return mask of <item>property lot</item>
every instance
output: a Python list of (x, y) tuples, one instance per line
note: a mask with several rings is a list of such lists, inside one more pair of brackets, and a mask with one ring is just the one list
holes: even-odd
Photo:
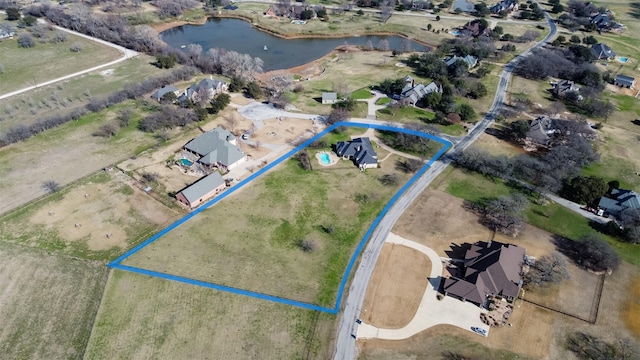
[(112, 271), (86, 352), (85, 359), (262, 359), (295, 359), (299, 358), (320, 359), (330, 358), (331, 347), (330, 341), (335, 317), (290, 306), (204, 288), (121, 271)]
[[(18, 30), (13, 39), (5, 39), (0, 42), (0, 53), (2, 53), (2, 64), (5, 70), (0, 76), (2, 83), (1, 94), (3, 94), (40, 83), (115, 60), (121, 56), (119, 51), (107, 46), (67, 33), (67, 41), (59, 43), (39, 42), (32, 48), (22, 48), (18, 46), (17, 40), (19, 35), (23, 33), (29, 33), (25, 30)], [(77, 52), (69, 51), (72, 43), (82, 44), (84, 50)]]
[(167, 225), (178, 217), (177, 213), (165, 207), (134, 186), (128, 177), (115, 169), (108, 172), (100, 172), (43, 199), (8, 215), (0, 219), (0, 240), (17, 243), (49, 250), (57, 250), (75, 256), (92, 259), (108, 260)]
[[(303, 171), (297, 160), (287, 160), (269, 172), (205, 211), (126, 260), (124, 264), (293, 299), (323, 305), (333, 305), (339, 282), (355, 245), (388, 200), (410, 176), (395, 170), (396, 155), (392, 155), (383, 162), (381, 169), (370, 169), (362, 173), (348, 160), (329, 167), (320, 167), (314, 155), (315, 151), (309, 151), (313, 170)], [(386, 186), (381, 184), (379, 176), (398, 173), (398, 185)], [(314, 244), (312, 251), (304, 251), (299, 242), (307, 240)], [(389, 154), (377, 148), (379, 158), (384, 158)]]
[(81, 359), (90, 334), (92, 325), (106, 281), (107, 270), (102, 263), (83, 261), (22, 246), (18, 246), (0, 242), (0, 321), (0, 352), (5, 359)]
[[(636, 286), (639, 270), (626, 262), (618, 270), (606, 278), (596, 324), (592, 324), (518, 300), (509, 322), (513, 325), (500, 328), (492, 328), (489, 338), (483, 338), (464, 330), (443, 326), (435, 327), (405, 341), (392, 341), (370, 340), (360, 342), (363, 359), (375, 359), (410, 358), (418, 354), (424, 355), (427, 344), (469, 357), (497, 358), (495, 351), (511, 350), (517, 352), (519, 358), (549, 359), (568, 358), (563, 341), (568, 331), (583, 331), (605, 337), (610, 342), (620, 338), (633, 338), (634, 325), (620, 326), (629, 315), (635, 314), (637, 300), (632, 293), (624, 290)], [(456, 245), (488, 239), (491, 235), (488, 229), (481, 225), (477, 216), (463, 209), (462, 200), (437, 190), (426, 190), (412, 205), (400, 219), (393, 230), (397, 234), (430, 247), (443, 257), (457, 257)], [(570, 268), (571, 278), (563, 283), (561, 287), (545, 292), (527, 291), (524, 298), (538, 301), (544, 305), (588, 319), (595, 294), (596, 275), (579, 269), (571, 263)], [(554, 251), (553, 235), (537, 228), (527, 225), (522, 234), (515, 239), (497, 234), (495, 240), (525, 247), (528, 255), (538, 257)], [(387, 314), (365, 314), (371, 319), (405, 313), (402, 306), (391, 306), (382, 310)], [(399, 298), (410, 297), (414, 287), (420, 286), (417, 281), (413, 287), (408, 285), (393, 294)], [(384, 251), (375, 273), (385, 267), (387, 255)], [(441, 358), (443, 353), (426, 355), (427, 360)], [(514, 359), (516, 354), (503, 353), (499, 358)], [(368, 291), (366, 303), (373, 302)]]
[(157, 143), (157, 139), (136, 129), (137, 121), (133, 121), (130, 125), (111, 138), (96, 137), (91, 135), (103, 125), (114, 121), (119, 105), (97, 113), (85, 116), (76, 121), (45, 132), (24, 141), (0, 149), (0, 189), (4, 190), (0, 193), (0, 213), (4, 213), (48, 193), (41, 184), (46, 181), (53, 180), (63, 186), (143, 150)]

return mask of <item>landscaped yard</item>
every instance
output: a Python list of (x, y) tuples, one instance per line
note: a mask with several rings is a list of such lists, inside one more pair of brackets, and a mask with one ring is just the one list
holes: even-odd
[(379, 120), (383, 120), (399, 122), (405, 122), (424, 123), (429, 121), (433, 119), (435, 115), (433, 112), (415, 107), (409, 106), (404, 106), (396, 109), (388, 108), (382, 109), (377, 111), (377, 117)]
[[(34, 48), (22, 48), (18, 46), (17, 41), (19, 34), (27, 31), (19, 30), (14, 38), (0, 41), (0, 52), (2, 56), (1, 62), (4, 68), (4, 72), (0, 74), (0, 82), (2, 86), (1, 95), (15, 90), (34, 85), (66, 75), (83, 70), (117, 59), (121, 55), (119, 51), (107, 46), (67, 33), (68, 41), (60, 43), (37, 42)], [(70, 52), (70, 45), (77, 42), (83, 44), (83, 50), (79, 52)]]
[(0, 320), (0, 352), (3, 359), (81, 359), (91, 332), (92, 325), (98, 308), (106, 280), (107, 269), (102, 263), (85, 261), (24, 246), (8, 244), (0, 241)]
[[(311, 151), (310, 155), (313, 171), (304, 171), (296, 159), (287, 160), (269, 172), (203, 212), (124, 261), (124, 264), (293, 299), (328, 306), (334, 305), (337, 290), (348, 260), (370, 224), (390, 198), (410, 176), (395, 170), (396, 155), (390, 155), (381, 149), (377, 149), (382, 168), (361, 172), (350, 161), (342, 160), (330, 167), (321, 167)], [(397, 186), (385, 186), (378, 180), (382, 175), (398, 173)], [(313, 241), (313, 251), (302, 251), (301, 241)]]

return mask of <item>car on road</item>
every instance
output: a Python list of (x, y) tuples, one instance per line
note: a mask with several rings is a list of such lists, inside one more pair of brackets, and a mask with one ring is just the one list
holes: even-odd
[(475, 327), (471, 327), (471, 330), (474, 332), (484, 336), (488, 336), (487, 330), (483, 329), (484, 328)]

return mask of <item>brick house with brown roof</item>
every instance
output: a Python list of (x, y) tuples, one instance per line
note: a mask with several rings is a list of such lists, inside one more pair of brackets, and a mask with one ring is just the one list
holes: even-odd
[(522, 283), (521, 273), (525, 255), (525, 249), (511, 244), (504, 244), (493, 241), (479, 242), (471, 246), (466, 252), (461, 271), (461, 277), (451, 276), (444, 281), (444, 289), (445, 295), (453, 296), (462, 300), (471, 302), (485, 307), (488, 296), (499, 296), (512, 303), (518, 296)]

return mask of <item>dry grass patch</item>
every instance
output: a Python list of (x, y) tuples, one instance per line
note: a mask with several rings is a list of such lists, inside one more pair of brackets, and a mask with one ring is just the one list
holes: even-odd
[(362, 320), (377, 327), (384, 328), (401, 328), (409, 323), (413, 318), (422, 299), (425, 290), (429, 283), (427, 276), (431, 271), (431, 265), (429, 259), (423, 254), (413, 249), (400, 245), (386, 243), (383, 247), (368, 287), (363, 306)]
[[(330, 342), (334, 316), (252, 298), (122, 271), (116, 270), (111, 273), (85, 355), (85, 359), (203, 359), (207, 358), (226, 359), (289, 359), (300, 358), (325, 359), (330, 357)], [(319, 319), (314, 323), (315, 315)]]
[[(350, 161), (342, 161), (331, 167), (316, 167), (311, 171), (302, 170), (297, 160), (289, 159), (231, 196), (203, 212), (126, 260), (126, 264), (158, 271), (323, 305), (333, 305), (338, 285), (353, 249), (375, 217), (390, 198), (410, 176), (400, 173), (397, 186), (383, 186), (379, 180), (380, 176), (397, 172), (392, 165), (360, 172)], [(316, 246), (315, 251), (305, 252), (298, 246), (302, 240), (312, 240)], [(310, 159), (314, 158), (314, 151), (310, 151)]]
[(498, 137), (485, 133), (484, 133), (475, 141), (473, 146), (482, 149), (486, 151), (490, 154), (494, 156), (503, 155), (509, 157), (520, 154), (526, 153), (522, 146), (516, 145), (508, 141), (500, 139)]
[(110, 173), (101, 172), (29, 206), (0, 219), (0, 238), (5, 241), (18, 243), (50, 250), (59, 250), (76, 256), (104, 260), (109, 259), (168, 224), (177, 218), (177, 214), (151, 198), (133, 185), (130, 179), (123, 174), (114, 170)]
[(636, 337), (640, 337), (640, 276), (636, 276), (636, 278), (631, 282), (629, 292), (629, 297), (625, 306), (625, 310), (623, 314), (623, 318), (627, 327), (632, 334)]
[(0, 241), (0, 321), (0, 351), (4, 359), (78, 359), (82, 357), (104, 286), (107, 270), (102, 263), (83, 261), (20, 246), (11, 245)]

